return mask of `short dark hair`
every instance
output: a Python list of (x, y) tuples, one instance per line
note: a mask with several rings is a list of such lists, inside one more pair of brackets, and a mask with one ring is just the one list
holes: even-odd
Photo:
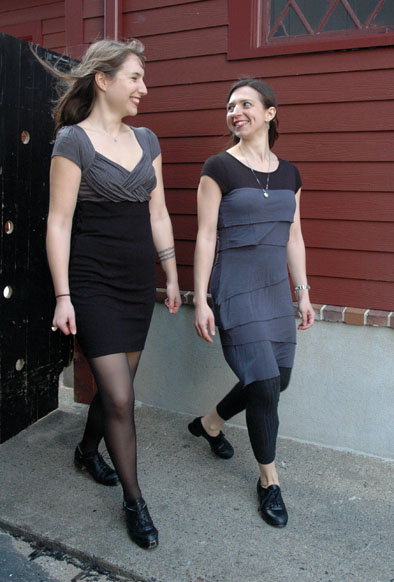
[[(247, 86), (253, 88), (259, 93), (261, 101), (265, 109), (272, 107), (277, 108), (277, 99), (271, 87), (266, 83), (251, 77), (247, 77), (239, 80), (232, 85), (227, 96), (227, 101), (228, 103), (233, 92), (239, 88)], [(279, 136), (278, 128), (279, 122), (277, 115), (270, 123), (269, 136), (269, 146), (272, 147)], [(239, 143), (239, 138), (233, 134), (233, 139), (235, 143)]]

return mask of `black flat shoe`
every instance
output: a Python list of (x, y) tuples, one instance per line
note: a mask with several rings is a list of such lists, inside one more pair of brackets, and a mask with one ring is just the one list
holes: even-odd
[(123, 505), (126, 515), (126, 522), (129, 534), (132, 540), (140, 547), (146, 549), (152, 549), (158, 546), (158, 532), (154, 525), (148, 510), (146, 503), (142, 497), (129, 504), (124, 501)]
[(259, 503), (259, 511), (265, 522), (274, 527), (283, 527), (287, 524), (288, 516), (286, 508), (281, 495), (280, 487), (277, 485), (271, 485), (266, 488), (261, 487), (260, 478), (257, 483), (257, 492)]
[(115, 486), (120, 482), (116, 471), (109, 466), (104, 460), (100, 453), (97, 451), (90, 453), (83, 453), (78, 445), (75, 451), (74, 462), (77, 467), (81, 470), (86, 470), (93, 478), (98, 483), (108, 486)]
[(207, 440), (210, 445), (212, 452), (221, 458), (226, 459), (231, 458), (234, 454), (234, 450), (232, 446), (229, 442), (224, 436), (222, 431), (215, 437), (210, 436), (205, 430), (201, 422), (201, 417), (197, 417), (187, 426), (192, 435), (199, 437), (202, 436)]

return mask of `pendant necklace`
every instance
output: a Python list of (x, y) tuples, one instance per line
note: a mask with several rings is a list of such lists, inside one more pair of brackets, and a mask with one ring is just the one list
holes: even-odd
[(120, 132), (119, 132), (117, 137), (115, 137), (103, 130), (96, 129), (92, 127), (87, 127), (92, 131), (94, 131), (105, 135), (112, 139), (115, 143), (117, 143), (119, 138)]
[(245, 160), (246, 160), (248, 168), (250, 169), (252, 173), (260, 187), (260, 188), (263, 192), (263, 196), (266, 198), (269, 198), (269, 194), (268, 190), (270, 177), (269, 168), (270, 170), (270, 156), (268, 159), (268, 166), (267, 179), (265, 187), (265, 189), (262, 185), (259, 179), (254, 170), (249, 163), (249, 162), (242, 148), (240, 147), (241, 151), (243, 154)]

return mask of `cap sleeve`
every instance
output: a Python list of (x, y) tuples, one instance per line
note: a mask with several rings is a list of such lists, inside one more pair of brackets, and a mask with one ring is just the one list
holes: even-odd
[(57, 156), (62, 156), (72, 161), (82, 169), (82, 164), (80, 146), (80, 142), (73, 127), (71, 126), (65, 126), (60, 129), (57, 135), (52, 152), (52, 157)]
[(207, 159), (202, 168), (200, 175), (201, 177), (206, 175), (213, 179), (219, 186), (223, 194), (229, 193), (229, 190), (227, 180), (227, 174), (220, 153)]
[(146, 127), (134, 127), (132, 128), (135, 132), (139, 132), (139, 134), (143, 140), (148, 146), (152, 160), (153, 162), (161, 152), (159, 141), (153, 131)]
[(302, 181), (301, 176), (297, 167), (295, 166), (294, 165), (295, 175), (295, 193), (297, 193), (299, 189), (300, 189), (302, 185)]

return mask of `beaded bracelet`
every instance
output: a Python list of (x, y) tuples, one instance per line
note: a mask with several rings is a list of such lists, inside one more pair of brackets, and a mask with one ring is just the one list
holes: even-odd
[(66, 296), (70, 296), (70, 293), (66, 294), (59, 294), (55, 296), (56, 299), (60, 297)]
[(306, 284), (307, 285), (299, 285), (295, 286), (294, 291), (296, 292), (302, 290), (310, 290), (310, 285)]

